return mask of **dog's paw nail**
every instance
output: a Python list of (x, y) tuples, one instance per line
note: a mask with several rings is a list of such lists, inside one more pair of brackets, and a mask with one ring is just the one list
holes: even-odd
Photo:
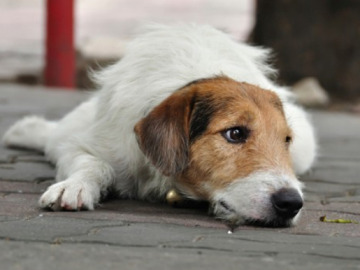
[[(47, 208), (53, 209), (53, 208), (55, 204), (53, 201), (51, 204), (50, 202), (47, 206)], [(44, 200), (43, 202), (42, 200), (42, 204), (45, 204)]]

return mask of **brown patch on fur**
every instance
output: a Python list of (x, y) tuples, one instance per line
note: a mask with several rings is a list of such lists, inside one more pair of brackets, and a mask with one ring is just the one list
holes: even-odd
[(151, 111), (147, 116), (137, 123), (134, 129), (137, 136), (138, 142), (141, 149), (157, 168), (161, 170), (164, 175), (174, 175), (184, 170), (188, 163), (188, 159), (189, 143), (188, 139), (189, 129), (189, 122), (188, 117), (191, 104), (191, 97), (183, 91), (175, 93), (165, 100)]
[[(286, 137), (292, 135), (285, 119), (282, 104), (277, 95), (270, 91), (245, 83), (240, 83), (225, 77), (217, 77), (188, 84), (182, 89), (176, 92), (158, 106), (146, 117), (137, 124), (135, 128), (141, 149), (153, 163), (157, 167), (166, 175), (176, 175), (176, 180), (180, 188), (185, 190), (187, 194), (208, 200), (215, 189), (221, 189), (235, 180), (247, 176), (253, 172), (272, 169), (283, 172), (292, 172), (291, 161)], [(222, 134), (225, 129), (243, 126), (250, 130), (250, 135), (246, 142), (238, 144), (229, 143)]]

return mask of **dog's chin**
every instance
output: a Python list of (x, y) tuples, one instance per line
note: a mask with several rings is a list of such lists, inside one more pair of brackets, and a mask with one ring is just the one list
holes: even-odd
[(285, 228), (290, 227), (294, 225), (294, 220), (292, 219), (288, 219), (279, 217), (263, 219), (256, 219), (243, 217), (235, 219), (231, 218), (232, 219), (228, 219), (223, 217), (216, 217), (221, 220), (232, 230), (233, 230), (240, 226), (249, 226), (267, 228)]
[(231, 229), (229, 230), (234, 230), (239, 227), (242, 226), (249, 226), (265, 228), (285, 228), (290, 227), (294, 225), (293, 219), (274, 218), (272, 219), (260, 219), (242, 218), (238, 220), (234, 221), (235, 220), (229, 220), (222, 218), (218, 218), (224, 221), (226, 225)]
[(277, 218), (267, 219), (245, 219), (244, 224), (245, 225), (258, 227), (277, 228), (284, 228), (293, 226), (293, 219), (287, 219), (279, 217), (275, 217)]

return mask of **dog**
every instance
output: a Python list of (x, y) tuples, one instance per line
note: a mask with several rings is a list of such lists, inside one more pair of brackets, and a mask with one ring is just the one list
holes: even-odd
[(269, 50), (236, 42), (226, 34), (210, 26), (190, 24), (163, 25), (153, 24), (144, 28), (141, 33), (128, 47), (124, 56), (120, 61), (93, 76), (101, 88), (89, 100), (81, 104), (59, 121), (50, 121), (38, 116), (28, 116), (14, 124), (3, 136), (4, 145), (30, 148), (42, 151), (57, 168), (56, 182), (47, 189), (39, 200), (40, 207), (55, 210), (92, 210), (110, 188), (116, 191), (120, 198), (163, 201), (168, 191), (174, 189), (185, 199), (208, 201), (215, 216), (232, 224), (258, 224), (262, 226), (289, 226), (295, 223), (303, 205), (302, 183), (296, 177), (310, 169), (316, 157), (316, 141), (312, 125), (306, 112), (294, 103), (291, 92), (268, 79), (276, 72), (268, 63)]

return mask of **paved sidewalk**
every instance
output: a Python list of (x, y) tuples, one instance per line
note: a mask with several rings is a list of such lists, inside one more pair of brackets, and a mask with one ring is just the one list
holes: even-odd
[[(302, 177), (306, 185), (306, 203), (298, 227), (278, 229), (247, 227), (241, 227), (234, 233), (228, 236), (226, 226), (208, 216), (205, 209), (176, 209), (163, 205), (132, 201), (122, 201), (116, 200), (105, 202), (93, 212), (47, 212), (37, 209), (38, 196), (53, 182), (54, 170), (40, 154), (30, 151), (0, 148), (0, 269), (112, 269), (219, 269), (360, 269), (360, 224), (337, 224), (320, 222), (319, 218), (324, 215), (332, 219), (342, 218), (360, 221), (360, 117), (348, 114), (316, 111), (312, 113), (318, 132), (321, 147), (319, 161), (311, 173)], [(87, 93), (50, 90), (7, 84), (0, 86), (0, 137), (14, 121), (27, 114), (40, 114), (55, 120), (87, 97)]]

